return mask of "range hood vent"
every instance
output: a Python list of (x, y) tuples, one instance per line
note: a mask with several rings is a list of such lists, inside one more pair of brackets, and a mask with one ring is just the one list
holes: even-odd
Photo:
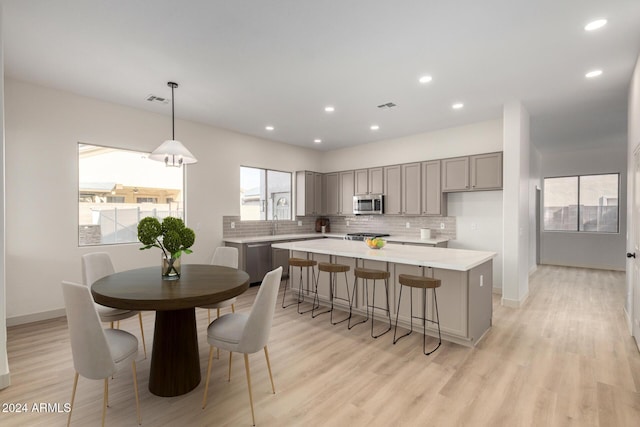
[(147, 101), (160, 103), (165, 104), (169, 103), (169, 99), (151, 94), (149, 94), (146, 98)]

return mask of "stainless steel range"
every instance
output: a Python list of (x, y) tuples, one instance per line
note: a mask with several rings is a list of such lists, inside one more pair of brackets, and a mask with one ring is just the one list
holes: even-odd
[(382, 233), (366, 233), (363, 232), (359, 233), (348, 233), (344, 238), (344, 240), (348, 240), (363, 241), (367, 238), (388, 237), (389, 235), (390, 234)]

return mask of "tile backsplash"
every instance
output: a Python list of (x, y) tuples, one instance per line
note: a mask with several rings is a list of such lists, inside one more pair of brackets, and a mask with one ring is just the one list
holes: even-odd
[[(371, 232), (378, 232), (396, 235), (420, 237), (420, 228), (431, 228), (433, 237), (446, 237), (452, 240), (456, 238), (456, 217), (435, 217), (419, 216), (361, 215), (359, 216), (324, 216), (330, 220), (330, 231), (336, 233)], [(315, 223), (316, 217), (298, 217), (295, 221), (287, 220), (270, 221), (241, 221), (239, 216), (223, 216), (223, 237), (246, 237), (261, 236), (273, 234), (274, 226), (278, 228), (275, 234), (301, 234), (315, 232)], [(235, 228), (230, 228), (233, 221)], [(440, 227), (444, 223), (444, 230)], [(297, 225), (299, 220), (302, 225)]]

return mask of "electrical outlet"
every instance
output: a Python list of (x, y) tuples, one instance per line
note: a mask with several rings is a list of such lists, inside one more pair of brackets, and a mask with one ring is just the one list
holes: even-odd
[(302, 221), (299, 220), (298, 222), (298, 226), (301, 227), (302, 225)]
[(346, 225), (347, 227), (351, 224), (350, 223), (349, 221), (346, 221)]
[(406, 222), (406, 228), (410, 228), (410, 222)]
[(233, 229), (235, 229), (235, 222), (231, 222), (230, 224), (230, 228)]
[(440, 229), (445, 229), (445, 225), (442, 221), (442, 223), (440, 223)]

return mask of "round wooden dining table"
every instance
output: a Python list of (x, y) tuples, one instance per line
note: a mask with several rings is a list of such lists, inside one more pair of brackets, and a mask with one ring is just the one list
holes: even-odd
[(195, 314), (195, 307), (217, 303), (239, 295), (249, 288), (249, 275), (241, 270), (219, 266), (195, 264), (184, 264), (179, 280), (163, 280), (160, 267), (148, 267), (124, 271), (109, 275), (97, 281), (92, 285), (91, 290), (94, 300), (99, 304), (115, 308), (142, 311), (156, 311), (155, 326), (149, 378), (149, 389), (154, 395), (170, 397), (185, 394), (197, 387), (201, 378)]

